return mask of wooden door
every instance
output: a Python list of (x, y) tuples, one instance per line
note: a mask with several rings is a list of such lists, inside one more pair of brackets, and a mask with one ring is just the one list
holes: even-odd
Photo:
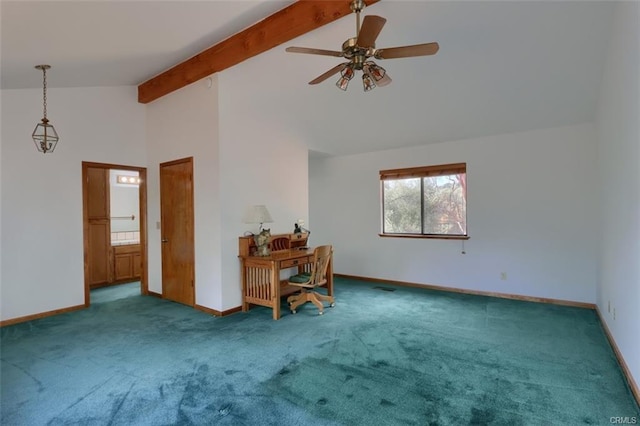
[(88, 283), (90, 287), (108, 283), (111, 281), (111, 261), (109, 179), (109, 169), (89, 167), (83, 167), (84, 191), (83, 195), (85, 220), (85, 274), (88, 278)]
[(160, 179), (162, 270), (162, 286), (164, 298), (191, 306), (195, 305), (194, 274), (194, 218), (193, 195), (193, 158), (188, 158), (160, 164)]

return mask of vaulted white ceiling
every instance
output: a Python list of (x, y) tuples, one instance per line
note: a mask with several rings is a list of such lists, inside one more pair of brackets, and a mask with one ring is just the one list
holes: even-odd
[[(314, 151), (337, 155), (424, 144), (578, 123), (594, 119), (615, 2), (570, 1), (464, 1), (382, 0), (363, 11), (388, 18), (376, 47), (389, 47), (437, 41), (441, 50), (434, 56), (378, 61), (393, 79), (393, 84), (364, 93), (357, 75), (346, 93), (336, 89), (334, 77), (314, 87), (306, 83), (343, 60), (339, 58), (287, 53), (283, 49), (290, 45), (338, 50), (344, 40), (355, 35), (355, 17), (351, 15), (320, 28), (224, 72), (254, 73), (262, 78), (246, 84), (254, 95), (251, 108), (310, 136), (308, 142)], [(1, 0), (1, 84), (3, 89), (41, 88), (41, 74), (32, 67), (42, 62), (53, 65), (48, 77), (49, 87), (137, 85), (293, 2), (289, 1), (9, 1)]]

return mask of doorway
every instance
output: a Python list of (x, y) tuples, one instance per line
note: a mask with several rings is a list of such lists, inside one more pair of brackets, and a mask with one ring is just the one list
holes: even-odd
[[(87, 162), (82, 162), (84, 274), (85, 296), (85, 306), (89, 307), (91, 303), (91, 290), (139, 278), (140, 294), (148, 294), (147, 269), (147, 241), (146, 168), (132, 166)], [(120, 184), (132, 186), (137, 189), (137, 211), (125, 214), (112, 214), (111, 191), (112, 181), (117, 180), (117, 175), (123, 175)], [(139, 229), (135, 232), (123, 232), (120, 239), (122, 225), (111, 226), (114, 220), (135, 223)], [(135, 236), (136, 241), (124, 238)], [(121, 173), (114, 174), (114, 169)]]
[(161, 247), (162, 271), (162, 292), (163, 298), (194, 307), (195, 303), (195, 288), (194, 284), (195, 266), (194, 248), (193, 157), (160, 163)]

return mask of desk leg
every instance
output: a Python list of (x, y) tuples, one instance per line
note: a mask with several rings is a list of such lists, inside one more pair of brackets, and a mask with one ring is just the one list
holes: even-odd
[(279, 267), (275, 264), (271, 269), (272, 274), (271, 278), (272, 292), (272, 301), (273, 319), (278, 320), (281, 314), (281, 310), (280, 291), (280, 282), (279, 275), (280, 277)]
[(242, 311), (244, 312), (248, 312), (249, 308), (249, 303), (246, 302), (247, 288), (247, 274), (245, 265), (243, 260), (241, 260), (241, 272), (242, 294)]

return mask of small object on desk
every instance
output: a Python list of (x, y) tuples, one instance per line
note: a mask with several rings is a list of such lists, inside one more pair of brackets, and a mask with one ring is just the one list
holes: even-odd
[(270, 251), (268, 245), (271, 236), (270, 229), (265, 228), (258, 234), (253, 236), (255, 242), (256, 248), (256, 256), (270, 256)]
[(305, 231), (307, 233), (306, 237), (306, 241), (307, 245), (304, 247), (309, 249), (308, 242), (311, 231), (306, 228), (304, 228), (302, 221), (299, 225), (299, 223), (295, 223), (294, 235), (297, 234), (301, 234)]

